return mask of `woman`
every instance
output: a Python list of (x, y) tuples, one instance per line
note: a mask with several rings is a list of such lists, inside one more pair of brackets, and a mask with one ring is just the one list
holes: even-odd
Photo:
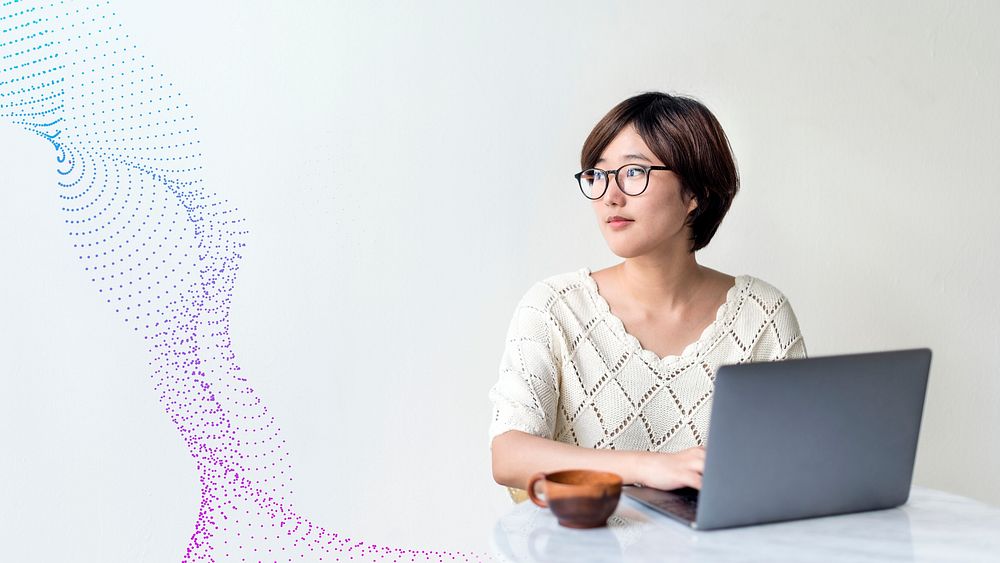
[(650, 91), (621, 102), (596, 125), (584, 143), (578, 180), (583, 197), (590, 199), (600, 229), (610, 249), (624, 261), (593, 273), (586, 269), (551, 277), (533, 286), (521, 300), (512, 318), (498, 381), (489, 394), (494, 406), (490, 430), (494, 480), (501, 484), (522, 489), (534, 472), (584, 467), (618, 473), (627, 482), (664, 489), (701, 486), (715, 369), (726, 364), (805, 357), (806, 349), (792, 308), (781, 292), (760, 279), (745, 275), (734, 277), (697, 264), (695, 252), (709, 244), (739, 187), (738, 173), (725, 132), (708, 109), (693, 99)]

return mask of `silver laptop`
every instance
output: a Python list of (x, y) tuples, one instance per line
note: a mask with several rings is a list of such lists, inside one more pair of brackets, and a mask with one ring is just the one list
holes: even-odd
[(931, 357), (929, 348), (722, 366), (718, 368), (701, 491), (686, 488), (668, 492), (646, 487), (627, 486), (624, 492), (637, 501), (700, 530), (706, 530), (896, 507), (906, 502), (908, 498)]

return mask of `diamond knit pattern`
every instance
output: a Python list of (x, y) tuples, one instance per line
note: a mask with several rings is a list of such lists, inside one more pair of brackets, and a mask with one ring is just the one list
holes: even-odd
[(602, 297), (588, 269), (552, 276), (534, 285), (519, 302), (509, 328), (497, 382), (489, 392), (493, 407), (490, 439), (511, 429), (589, 448), (674, 452), (706, 443), (716, 369), (722, 365), (806, 357), (806, 350), (796, 317), (786, 297), (770, 284), (749, 275), (738, 276), (713, 322), (680, 355), (661, 358), (640, 346)]

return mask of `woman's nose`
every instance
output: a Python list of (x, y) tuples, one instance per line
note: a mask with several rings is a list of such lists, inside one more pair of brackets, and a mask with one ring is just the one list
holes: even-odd
[(617, 174), (611, 174), (609, 178), (607, 189), (602, 198), (607, 206), (615, 205), (622, 206), (625, 202), (625, 195), (619, 187), (617, 181)]

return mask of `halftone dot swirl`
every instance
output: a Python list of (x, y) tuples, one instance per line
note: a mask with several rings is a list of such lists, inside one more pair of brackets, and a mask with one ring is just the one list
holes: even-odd
[(479, 561), (487, 556), (479, 554), (378, 546), (328, 530), (296, 512), (291, 502), (293, 481), (285, 443), (273, 417), (236, 362), (230, 338), (229, 313), (247, 227), (237, 208), (203, 183), (203, 161), (196, 120), (177, 88), (148, 62), (119, 23), (109, 2), (12, 0), (0, 2), (0, 118), (45, 140), (54, 148), (55, 184), (69, 239), (98, 296), (147, 342), (151, 378), (162, 406), (182, 438), (198, 469), (202, 496), (186, 552), (177, 556), (185, 561)]

